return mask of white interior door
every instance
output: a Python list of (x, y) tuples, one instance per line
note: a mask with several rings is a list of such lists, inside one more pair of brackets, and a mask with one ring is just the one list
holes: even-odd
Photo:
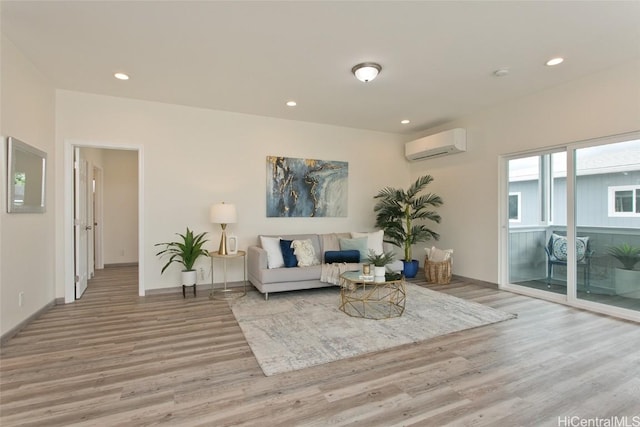
[(80, 156), (80, 149), (76, 146), (74, 154), (74, 172), (75, 176), (74, 183), (74, 225), (75, 247), (75, 298), (79, 299), (87, 288), (88, 272), (88, 249), (87, 245), (88, 239), (88, 231), (92, 228), (89, 224), (87, 214), (87, 201), (88, 183), (87, 170), (88, 168), (87, 161)]
[(93, 228), (94, 244), (94, 269), (104, 269), (103, 252), (102, 248), (103, 246), (103, 229), (102, 225), (103, 221), (103, 205), (102, 200), (103, 172), (101, 168), (94, 166), (93, 171), (94, 182), (95, 184), (93, 196), (94, 218)]
[(94, 278), (95, 273), (94, 250), (95, 235), (94, 200), (95, 179), (94, 174), (94, 169), (92, 165), (88, 163), (87, 167), (88, 177), (87, 181), (86, 205), (87, 211), (86, 215), (88, 232), (87, 233), (87, 261), (88, 279)]

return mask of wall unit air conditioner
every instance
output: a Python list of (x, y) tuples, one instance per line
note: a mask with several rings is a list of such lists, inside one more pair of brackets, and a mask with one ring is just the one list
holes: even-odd
[(466, 151), (466, 130), (461, 128), (454, 129), (442, 132), (405, 143), (405, 155), (408, 160), (413, 161), (442, 156)]

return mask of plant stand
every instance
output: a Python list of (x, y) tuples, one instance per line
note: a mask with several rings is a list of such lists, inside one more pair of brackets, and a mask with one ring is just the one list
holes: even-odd
[(184, 270), (181, 272), (182, 284), (182, 288), (183, 298), (186, 298), (186, 287), (193, 287), (193, 293), (195, 298), (196, 296), (197, 274), (197, 270)]
[(195, 298), (196, 294), (196, 285), (194, 284), (192, 285), (182, 285), (182, 288), (183, 298), (186, 298), (186, 288), (189, 287), (193, 287), (193, 293)]

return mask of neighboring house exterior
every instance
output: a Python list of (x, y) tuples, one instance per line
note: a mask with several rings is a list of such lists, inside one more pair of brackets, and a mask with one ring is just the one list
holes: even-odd
[[(640, 163), (636, 171), (596, 174), (598, 175), (583, 175), (576, 178), (577, 201), (576, 212), (578, 226), (640, 228), (640, 205), (637, 201), (640, 197)], [(540, 226), (539, 180), (532, 180), (511, 182), (509, 186), (510, 208), (510, 220), (511, 226)], [(566, 192), (566, 177), (554, 178), (553, 193), (552, 225), (566, 225), (567, 212), (565, 196)], [(616, 201), (618, 206), (616, 211)]]
[[(611, 293), (614, 286), (612, 279), (617, 262), (608, 253), (609, 247), (624, 243), (640, 247), (640, 141), (630, 141), (625, 143), (589, 148), (578, 152), (576, 184), (576, 224), (578, 236), (589, 236), (589, 248), (593, 253), (590, 270), (591, 276), (590, 285), (596, 292)], [(562, 152), (548, 155), (518, 159), (510, 161), (509, 190), (509, 218), (511, 262), (510, 267), (510, 281), (517, 282), (546, 278), (547, 257), (544, 248), (552, 233), (566, 234), (567, 214), (567, 201), (566, 155)], [(554, 176), (546, 191), (545, 176), (539, 171), (547, 171), (547, 176)], [(550, 221), (545, 221), (545, 212), (549, 212)], [(579, 276), (579, 284), (584, 285), (584, 278)], [(548, 203), (549, 209), (543, 207)]]

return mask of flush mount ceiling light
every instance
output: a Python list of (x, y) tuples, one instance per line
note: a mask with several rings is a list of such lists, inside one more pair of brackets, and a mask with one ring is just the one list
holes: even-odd
[(379, 64), (370, 62), (366, 62), (355, 65), (352, 69), (352, 72), (358, 80), (364, 82), (368, 82), (376, 78), (381, 70), (381, 66)]
[(129, 76), (127, 74), (118, 72), (119, 73), (115, 73), (114, 76), (116, 79), (123, 80), (128, 80), (129, 78)]
[(509, 73), (509, 69), (507, 68), (501, 68), (494, 71), (493, 74), (494, 77), (504, 77), (508, 75)]
[(554, 66), (562, 63), (565, 60), (561, 57), (555, 57), (557, 58), (553, 58), (547, 61), (546, 64), (548, 66)]

